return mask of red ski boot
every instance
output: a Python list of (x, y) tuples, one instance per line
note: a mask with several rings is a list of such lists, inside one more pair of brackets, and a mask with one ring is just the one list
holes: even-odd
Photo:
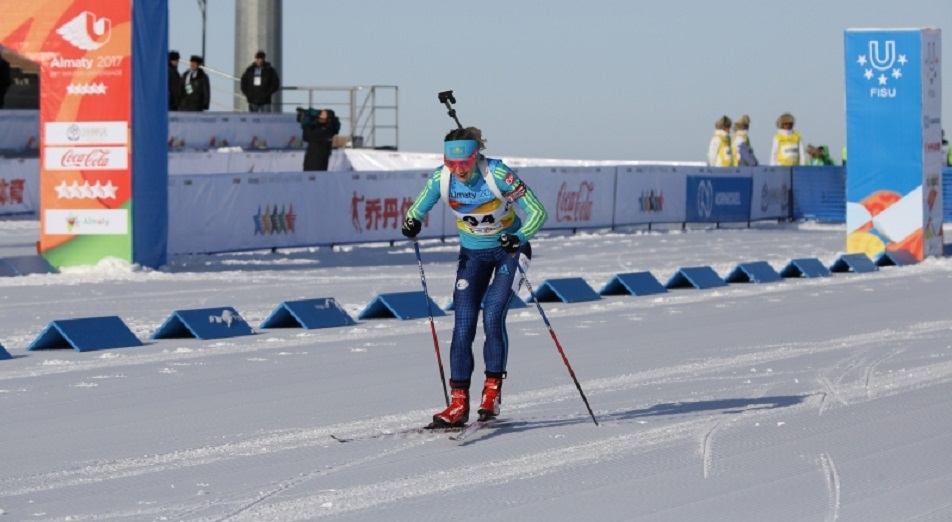
[(503, 380), (503, 376), (487, 376), (483, 390), (480, 405), (478, 410), (479, 420), (483, 421), (494, 418), (499, 415), (500, 411), (501, 395), (501, 388)]
[(430, 425), (431, 428), (461, 427), (465, 425), (469, 418), (469, 392), (465, 389), (453, 388), (451, 395), (451, 403), (445, 410), (433, 416), (433, 421)]

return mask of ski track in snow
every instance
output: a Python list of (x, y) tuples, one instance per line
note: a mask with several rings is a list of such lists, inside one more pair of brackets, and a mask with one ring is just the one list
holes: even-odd
[(836, 469), (835, 463), (830, 455), (824, 453), (820, 455), (820, 462), (829, 495), (829, 512), (825, 519), (826, 522), (835, 522), (839, 519), (840, 501), (841, 495), (839, 474)]
[[(192, 505), (176, 505), (182, 519), (216, 505), (228, 509), (228, 515), (204, 516), (198, 520), (299, 520), (327, 516), (479, 485), (543, 475), (574, 466), (582, 466), (621, 455), (641, 453), (655, 447), (692, 439), (701, 441), (700, 456), (705, 479), (713, 473), (713, 435), (728, 428), (717, 422), (712, 426), (713, 415), (704, 415), (622, 435), (608, 430), (605, 437), (592, 442), (524, 454), (515, 461), (493, 462), (458, 470), (439, 470), (417, 477), (371, 483), (330, 492), (321, 492), (292, 500), (280, 500), (280, 494), (318, 477), (387, 457), (433, 439), (403, 441), (400, 446), (327, 469), (316, 470), (301, 477), (293, 477), (257, 492), (229, 495), (234, 499), (201, 500)], [(329, 434), (358, 434), (374, 430), (403, 428), (426, 416), (427, 411), (413, 410), (391, 416), (309, 429), (275, 431), (233, 443), (190, 449), (144, 457), (87, 463), (49, 473), (4, 479), (0, 484), (1, 498), (150, 474), (308, 447), (336, 447)], [(584, 387), (591, 398), (606, 393), (631, 390), (673, 379), (695, 379), (733, 368), (744, 368), (827, 351), (853, 350), (866, 344), (895, 340), (909, 340), (912, 335), (923, 337), (949, 331), (951, 322), (912, 325), (909, 329), (880, 331), (817, 343), (794, 343), (768, 347), (761, 352), (712, 359), (586, 382)], [(854, 386), (840, 385), (851, 366), (832, 383), (827, 379), (815, 393), (822, 398), (833, 389), (844, 405), (887, 397), (936, 383), (952, 381), (952, 362), (939, 362), (915, 374), (915, 380), (900, 374), (883, 375), (883, 393), (870, 397), (865, 377)], [(521, 393), (507, 397), (507, 413), (519, 418), (519, 411), (531, 411), (543, 405), (578, 399), (576, 388), (567, 385)], [(836, 520), (839, 503), (839, 479), (832, 461), (827, 454), (820, 459), (828, 481), (832, 508), (831, 520)], [(810, 400), (784, 409), (748, 409), (743, 414), (761, 419), (817, 407)], [(126, 512), (72, 518), (76, 520), (104, 520), (131, 514)], [(608, 412), (598, 414), (605, 425), (618, 425), (621, 421)], [(149, 509), (136, 509), (135, 516), (149, 514)], [(167, 505), (154, 513), (169, 513)], [(577, 423), (588, 421), (580, 416)]]
[(884, 355), (867, 366), (865, 373), (864, 385), (866, 390), (866, 394), (867, 398), (872, 398), (874, 394), (872, 391), (872, 383), (875, 370), (879, 365), (887, 360), (892, 358), (905, 352), (907, 350), (903, 347), (899, 347), (894, 350)]
[(701, 445), (701, 451), (703, 467), (703, 472), (702, 474), (704, 478), (709, 478), (711, 475), (713, 467), (713, 454), (712, 449), (714, 432), (720, 428), (721, 424), (722, 423), (718, 422), (707, 431), (704, 434)]

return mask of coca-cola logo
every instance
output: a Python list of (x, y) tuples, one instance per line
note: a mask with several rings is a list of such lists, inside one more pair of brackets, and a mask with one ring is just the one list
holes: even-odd
[(44, 169), (51, 170), (124, 170), (128, 168), (128, 147), (111, 147), (107, 146), (93, 147), (85, 147), (76, 146), (72, 147), (44, 147), (43, 152)]
[(90, 149), (86, 151), (78, 152), (74, 150), (69, 150), (64, 153), (60, 160), (63, 167), (76, 168), (101, 168), (110, 166), (110, 151), (105, 149)]
[(591, 194), (594, 190), (594, 183), (590, 181), (582, 181), (578, 186), (578, 190), (569, 190), (567, 182), (563, 182), (558, 192), (556, 212), (556, 218), (558, 222), (568, 221), (569, 222), (587, 222), (591, 220), (592, 208)]

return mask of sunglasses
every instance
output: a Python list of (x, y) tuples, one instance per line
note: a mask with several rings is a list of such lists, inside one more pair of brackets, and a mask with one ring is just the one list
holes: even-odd
[(458, 171), (461, 170), (470, 170), (475, 166), (477, 154), (475, 151), (473, 154), (466, 158), (454, 160), (447, 158), (444, 154), (444, 163), (449, 169)]

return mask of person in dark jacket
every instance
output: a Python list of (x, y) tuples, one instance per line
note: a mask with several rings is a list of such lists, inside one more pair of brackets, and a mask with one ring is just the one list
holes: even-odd
[(265, 61), (266, 55), (265, 51), (257, 51), (254, 62), (246, 69), (241, 78), (241, 90), (246, 98), (251, 112), (271, 112), (272, 95), (280, 89), (280, 81), (277, 72), (269, 62)]
[(181, 79), (182, 93), (182, 97), (179, 106), (179, 111), (203, 111), (208, 110), (210, 103), (210, 87), (208, 77), (201, 67), (203, 61), (201, 57), (194, 55), (190, 57), (190, 69), (183, 74)]
[(0, 55), (0, 109), (4, 108), (4, 98), (8, 90), (12, 83), (11, 70), (10, 64)]
[(304, 171), (327, 171), (332, 147), (332, 138), (340, 132), (340, 122), (332, 110), (321, 110), (315, 121), (302, 120), (302, 139), (308, 143), (304, 159)]
[(181, 76), (178, 69), (180, 54), (175, 50), (169, 52), (168, 67), (168, 84), (169, 88), (168, 103), (168, 111), (177, 111), (181, 98)]

